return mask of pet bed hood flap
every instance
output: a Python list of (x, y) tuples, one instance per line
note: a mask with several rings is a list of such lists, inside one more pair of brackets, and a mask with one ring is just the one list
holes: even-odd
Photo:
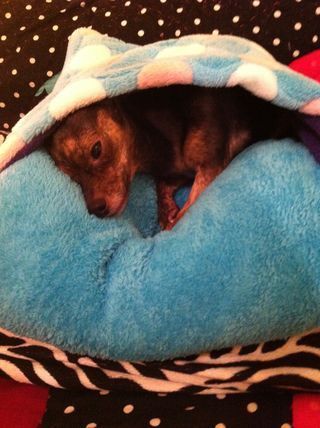
[(165, 359), (233, 345), (254, 343), (287, 336), (319, 325), (320, 289), (320, 168), (306, 147), (290, 140), (261, 142), (247, 149), (215, 180), (171, 232), (158, 233), (156, 196), (153, 183), (148, 177), (140, 176), (133, 182), (128, 207), (121, 217), (102, 220), (88, 214), (79, 187), (58, 170), (46, 152), (38, 150), (18, 162), (13, 161), (32, 151), (54, 124), (75, 109), (102, 99), (141, 88), (179, 83), (221, 87), (241, 84), (257, 95), (288, 108), (315, 115), (319, 113), (320, 85), (276, 62), (265, 50), (248, 40), (227, 36), (196, 35), (140, 47), (128, 44), (87, 29), (79, 29), (71, 37), (65, 65), (52, 93), (20, 121), (0, 149), (0, 164), (4, 170), (0, 176), (0, 325), (17, 333), (53, 343), (67, 350), (114, 359)]
[(241, 85), (255, 95), (278, 105), (312, 115), (320, 114), (320, 84), (291, 70), (274, 59), (269, 53), (256, 43), (239, 37), (223, 35), (194, 35), (154, 43), (149, 45), (141, 46), (126, 43), (99, 33), (89, 28), (78, 28), (70, 37), (65, 63), (61, 74), (52, 92), (14, 126), (11, 133), (0, 147), (0, 171), (13, 162), (31, 152), (41, 143), (54, 124), (75, 110), (106, 98), (130, 92), (137, 89), (166, 86), (172, 84), (192, 84), (201, 86), (218, 87)]

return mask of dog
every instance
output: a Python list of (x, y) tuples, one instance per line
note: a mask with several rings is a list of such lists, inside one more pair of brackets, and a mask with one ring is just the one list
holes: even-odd
[[(296, 137), (292, 113), (256, 97), (241, 87), (227, 88), (207, 88), (192, 86), (175, 85), (163, 88), (142, 90), (103, 101), (81, 109), (69, 115), (54, 133), (47, 145), (49, 153), (58, 167), (80, 185), (82, 190), (89, 213), (102, 217), (120, 215), (126, 206), (131, 182), (137, 172), (149, 174), (154, 178), (157, 190), (159, 222), (162, 229), (169, 230), (176, 224), (204, 190), (228, 165), (245, 148), (258, 141), (271, 138)], [(188, 199), (180, 211), (174, 200), (174, 194), (179, 187), (193, 180)]]

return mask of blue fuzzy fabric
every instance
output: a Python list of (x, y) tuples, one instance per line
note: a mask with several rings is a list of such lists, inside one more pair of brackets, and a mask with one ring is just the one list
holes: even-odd
[(16, 332), (54, 343), (68, 350), (118, 359), (162, 359), (242, 343), (251, 343), (285, 336), (319, 325), (320, 285), (320, 167), (304, 147), (291, 141), (270, 141), (253, 146), (240, 155), (222, 175), (208, 188), (173, 231), (157, 233), (156, 210), (156, 197), (152, 181), (146, 177), (138, 177), (133, 186), (129, 205), (122, 218), (101, 220), (87, 213), (80, 190), (71, 180), (57, 170), (46, 153), (36, 152), (17, 163), (3, 173), (0, 183), (1, 202), (0, 251), (1, 304), (0, 325)]
[[(65, 64), (52, 92), (19, 122), (0, 149), (0, 217), (0, 325), (17, 333), (55, 344), (67, 350), (116, 359), (162, 359), (191, 354), (222, 347), (259, 342), (294, 334), (320, 325), (320, 167), (305, 147), (290, 140), (261, 142), (245, 150), (206, 190), (171, 232), (159, 232), (154, 184), (148, 177), (137, 177), (132, 187), (129, 205), (122, 217), (102, 220), (88, 214), (79, 187), (58, 170), (44, 151), (32, 152), (58, 122), (72, 111), (106, 97), (148, 87), (180, 83), (215, 87), (240, 85), (271, 102), (309, 114), (320, 114), (320, 85), (293, 72), (277, 62), (259, 46), (247, 40), (226, 36), (191, 36), (140, 47), (128, 44), (87, 29), (81, 29), (72, 34)], [(178, 194), (179, 204), (186, 198), (185, 190)], [(13, 163), (30, 152), (30, 156)]]

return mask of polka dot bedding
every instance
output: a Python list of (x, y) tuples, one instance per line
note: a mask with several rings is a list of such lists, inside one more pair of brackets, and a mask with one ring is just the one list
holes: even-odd
[[(47, 383), (67, 390), (52, 390), (50, 410), (43, 421), (42, 427), (62, 426), (113, 427), (139, 427), (143, 426), (215, 428), (246, 427), (290, 428), (290, 394), (264, 394), (226, 397), (225, 393), (237, 391), (264, 391), (274, 386), (294, 387), (310, 390), (319, 390), (319, 364), (320, 332), (316, 331), (299, 338), (214, 352), (207, 355), (207, 361), (185, 360), (179, 367), (179, 361), (168, 362), (160, 367), (156, 363), (131, 364), (94, 360), (70, 354), (44, 344), (29, 342), (1, 331), (0, 362), (1, 374), (24, 382)], [(287, 63), (319, 47), (320, 5), (319, 0), (285, 0), (281, 1), (257, 0), (236, 1), (232, 0), (98, 0), (94, 1), (66, 0), (13, 0), (0, 6), (0, 139), (8, 133), (15, 122), (41, 100), (35, 96), (39, 86), (62, 69), (68, 37), (78, 27), (87, 26), (129, 42), (144, 44), (163, 39), (195, 33), (232, 34), (250, 38), (268, 49), (278, 60)], [(197, 375), (204, 369), (217, 369), (212, 379), (204, 382), (207, 390), (216, 397), (198, 396), (203, 384), (177, 383), (177, 379), (191, 380), (190, 375)], [(166, 382), (166, 388), (175, 384), (175, 390), (160, 390)], [(98, 391), (73, 391), (79, 389), (98, 389)], [(289, 367), (289, 372), (283, 373), (282, 366)], [(269, 353), (270, 358), (259, 358)]]
[(61, 70), (65, 54), (68, 36), (78, 27), (89, 26), (99, 31), (132, 43), (144, 44), (167, 38), (178, 37), (193, 33), (233, 34), (254, 40), (266, 48), (280, 61), (286, 63), (319, 47), (320, 5), (319, 0), (284, 0), (280, 1), (258, 0), (246, 0), (242, 1), (226, 0), (121, 0), (117, 1), (105, 0), (88, 1), (72, 0), (48, 0), (40, 2), (36, 0), (12, 0), (1, 5), (0, 16), (0, 132), (5, 136), (18, 119), (40, 101), (34, 94), (44, 81)]
[[(318, 329), (286, 340), (281, 340), (217, 351), (180, 360), (147, 363), (103, 360), (67, 353), (53, 346), (23, 337), (18, 337), (0, 328), (0, 368), (2, 375), (12, 380), (50, 387), (49, 398), (41, 424), (42, 428), (65, 427), (137, 428), (157, 426), (169, 428), (254, 428), (258, 427), (275, 428), (305, 428), (304, 424), (291, 425), (294, 421), (292, 410), (296, 400), (291, 389), (319, 391), (320, 334)], [(311, 394), (306, 406), (308, 413), (307, 419), (319, 421), (319, 415), (314, 414), (319, 402)], [(235, 392), (246, 392), (246, 394), (231, 394)]]

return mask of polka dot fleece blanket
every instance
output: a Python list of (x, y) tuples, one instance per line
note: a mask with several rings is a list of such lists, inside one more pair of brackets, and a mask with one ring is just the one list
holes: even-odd
[[(165, 359), (233, 345), (254, 343), (291, 335), (320, 325), (320, 167), (305, 146), (289, 140), (260, 142), (243, 152), (205, 192), (172, 232), (158, 232), (156, 197), (152, 181), (146, 176), (136, 177), (128, 206), (122, 217), (102, 220), (88, 214), (79, 187), (58, 170), (44, 150), (36, 150), (52, 127), (72, 111), (102, 99), (135, 90), (178, 83), (217, 87), (240, 85), (270, 102), (311, 115), (320, 115), (320, 85), (279, 64), (261, 47), (247, 40), (229, 36), (198, 35), (141, 46), (131, 45), (84, 28), (75, 31), (71, 37), (63, 70), (52, 92), (16, 124), (8, 138), (0, 147), (0, 163), (2, 171), (0, 178), (0, 325), (19, 334), (50, 342), (70, 351), (114, 359)], [(177, 198), (184, 199), (182, 191)]]

